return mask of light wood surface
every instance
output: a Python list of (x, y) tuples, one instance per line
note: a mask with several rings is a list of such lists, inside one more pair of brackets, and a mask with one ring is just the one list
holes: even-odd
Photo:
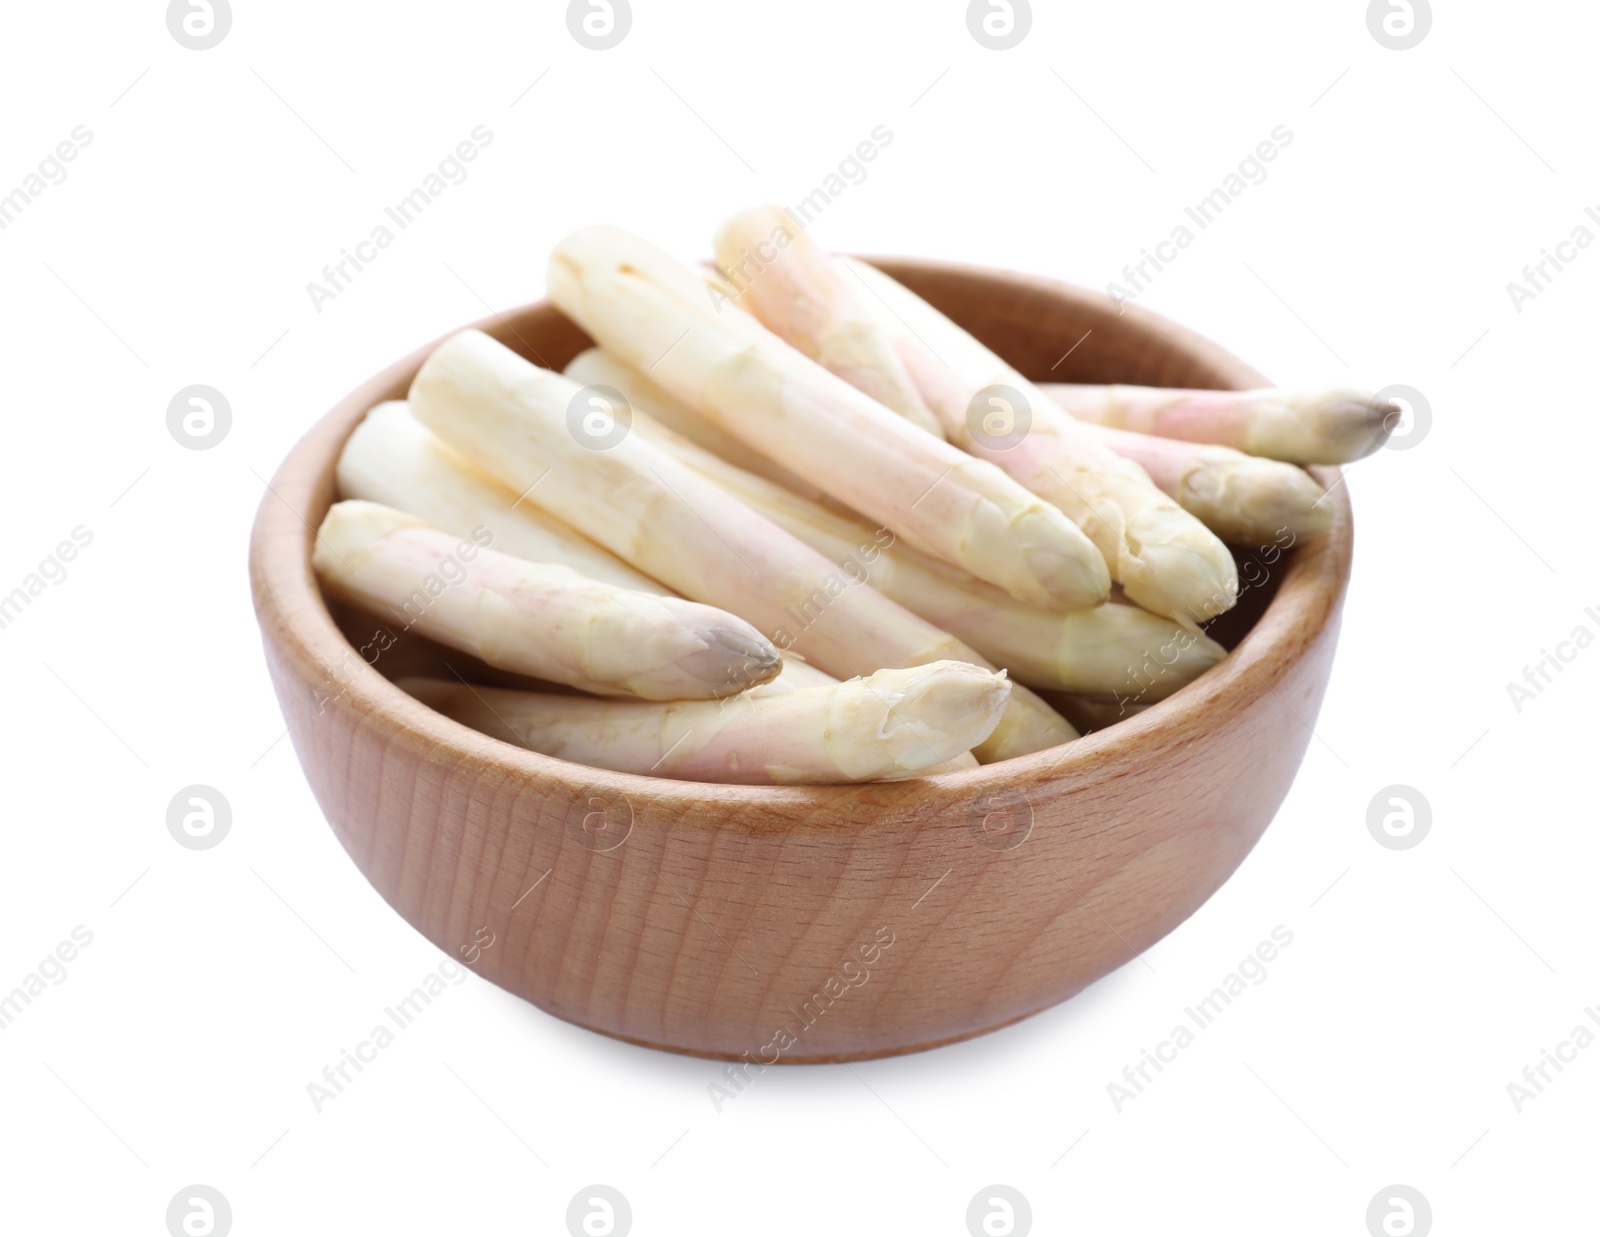
[[(1260, 579), (1212, 632), (1235, 650), (1218, 666), (1168, 699), (1070, 746), (966, 772), (882, 785), (779, 789), (691, 784), (593, 770), (504, 745), (442, 718), (404, 695), (388, 679), (448, 664), (468, 678), (505, 682), (469, 660), (406, 637), (365, 666), (353, 646), (369, 643), (379, 623), (325, 606), (310, 572), (310, 536), (333, 499), (337, 450), (371, 405), (403, 395), (427, 348), (365, 383), (315, 425), (281, 466), (257, 514), (250, 571), (268, 666), (306, 776), (335, 833), (362, 872), (400, 914), (454, 959), (484, 927), (497, 938), (473, 969), (559, 1017), (630, 1041), (696, 1054), (800, 1062), (862, 1058), (916, 1050), (989, 1031), (1067, 998), (1171, 932), (1229, 877), (1272, 819), (1306, 750), (1331, 667), (1353, 538), (1344, 487), (1330, 496), (1337, 515), (1330, 533), (1244, 575)], [(1036, 379), (1249, 389), (1270, 384), (1257, 372), (1199, 337), (1131, 304), (1117, 314), (1105, 296), (1040, 279), (923, 261), (873, 259)], [(559, 369), (589, 341), (543, 302), (474, 324), (532, 359)], [(1327, 486), (1337, 471), (1313, 470)]]

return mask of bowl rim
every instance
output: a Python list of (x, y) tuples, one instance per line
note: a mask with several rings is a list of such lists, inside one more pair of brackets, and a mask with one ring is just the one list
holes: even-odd
[[(599, 789), (688, 819), (709, 798), (721, 807), (782, 808), (771, 815), (743, 818), (788, 829), (839, 827), (857, 817), (850, 805), (868, 805), (874, 827), (915, 826), (918, 807), (924, 814), (932, 786), (961, 801), (1014, 788), (1116, 776), (1227, 721), (1271, 693), (1337, 615), (1350, 570), (1353, 530), (1349, 500), (1335, 466), (1308, 469), (1329, 494), (1334, 516), (1328, 530), (1294, 548), (1268, 606), (1227, 657), (1175, 693), (1118, 722), (1068, 744), (978, 768), (901, 781), (809, 786), (767, 786), (696, 782), (611, 771), (533, 752), (484, 735), (421, 704), (365, 660), (333, 620), (310, 565), (315, 527), (333, 496), (331, 462), (369, 409), (407, 384), (436, 346), (465, 328), (518, 337), (515, 323), (551, 305), (543, 299), (457, 327), (364, 381), (315, 422), (283, 459), (258, 507), (248, 547), (252, 592), (264, 639), (276, 633), (275, 653), (294, 662), (303, 680), (342, 686), (337, 699), (429, 763), (469, 763), (498, 770), (504, 780), (524, 787), (550, 783), (587, 794)], [(984, 282), (1017, 296), (1042, 295), (1071, 302), (1088, 319), (1131, 322), (1136, 333), (1185, 353), (1224, 377), (1227, 389), (1247, 390), (1272, 385), (1260, 373), (1207, 338), (1132, 303), (1113, 309), (1103, 294), (1045, 277), (956, 262), (867, 256), (862, 259), (887, 269)], [(359, 664), (348, 679), (339, 674), (353, 656)], [(720, 815), (710, 827), (727, 827)]]

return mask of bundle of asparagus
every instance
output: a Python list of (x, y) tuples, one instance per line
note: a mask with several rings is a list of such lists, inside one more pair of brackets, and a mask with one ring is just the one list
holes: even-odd
[(1355, 458), (1380, 444), (1394, 413), (1355, 392), (1298, 395), (1033, 385), (944, 315), (872, 267), (824, 253), (796, 222), (772, 207), (733, 217), (715, 235), (717, 269), (703, 274), (616, 228), (584, 229), (556, 246), (549, 270), (550, 297), (599, 342), (556, 374), (474, 330), (451, 337), (425, 361), (405, 400), (379, 404), (346, 443), (337, 471), (340, 498), (319, 528), (312, 563), (329, 595), (496, 666), (561, 688), (521, 691), (425, 677), (400, 681), (416, 699), (484, 734), (566, 760), (650, 776), (760, 784), (855, 782), (947, 773), (1056, 747), (1078, 732), (1029, 687), (1058, 692), (1062, 709), (1095, 725), (1137, 711), (1192, 681), (1226, 655), (1200, 625), (1232, 605), (1239, 587), (1226, 541), (1282, 544), (1326, 527), (1321, 487), (1296, 463)]
[(880, 544), (870, 527), (733, 464), (695, 439), (696, 416), (645, 378), (598, 348), (581, 353), (566, 369), (567, 376), (589, 385), (606, 385), (628, 397), (633, 413), (633, 429), (847, 570), (860, 572), (877, 591), (962, 639), (1031, 687), (1065, 690), (1102, 698), (1131, 693), (1128, 670), (1159, 648), (1173, 648), (1175, 655), (1149, 686), (1146, 700), (1160, 700), (1223, 658), (1224, 649), (1204, 636), (1192, 637), (1176, 624), (1128, 604), (1109, 603), (1091, 610), (1058, 613), (1029, 606), (956, 568), (896, 543)]
[(1007, 477), (1001, 470), (927, 433), (815, 363), (746, 315), (718, 313), (695, 272), (649, 244), (612, 227), (575, 232), (555, 248), (548, 271), (550, 298), (594, 338), (754, 450), (774, 457), (821, 489), (935, 557), (945, 559), (1029, 602), (1057, 608), (1084, 608), (1105, 601), (1109, 585), (1105, 563), (1090, 540), (1056, 508)]

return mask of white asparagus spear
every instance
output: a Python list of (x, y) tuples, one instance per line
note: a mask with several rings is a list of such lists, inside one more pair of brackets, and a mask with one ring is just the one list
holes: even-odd
[(781, 207), (757, 206), (725, 220), (714, 239), (717, 271), (736, 303), (801, 352), (853, 386), (926, 431), (944, 437), (942, 425), (917, 390), (889, 338), (859, 305), (857, 296), (826, 252)]
[(794, 493), (817, 500), (824, 500), (825, 493), (762, 453), (751, 449), (709, 419), (687, 408), (645, 374), (613, 358), (602, 349), (596, 347), (587, 349), (572, 360), (563, 371), (565, 376), (584, 386), (608, 386), (646, 407), (673, 431), (745, 470), (766, 478)]
[(1390, 400), (1378, 401), (1369, 392), (1353, 389), (1219, 391), (1113, 385), (1046, 384), (1042, 389), (1063, 408), (1081, 420), (1164, 437), (1232, 447), (1246, 453), (1298, 464), (1340, 464), (1360, 459), (1384, 445), (1401, 417), (1401, 409)]
[(1214, 641), (1134, 606), (1115, 603), (1067, 614), (1030, 607), (954, 567), (933, 560), (854, 519), (823, 507), (730, 463), (669, 428), (695, 422), (696, 414), (602, 350), (593, 350), (584, 372), (614, 389), (631, 403), (634, 429), (847, 570), (903, 606), (962, 639), (1027, 686), (1108, 696), (1140, 694), (1143, 699), (1160, 700), (1221, 660), (1227, 651)]
[(913, 771), (885, 776), (882, 780), (889, 781), (907, 780), (916, 777), (926, 777), (944, 773), (961, 771), (980, 767), (980, 763), (970, 751), (947, 761)]
[(404, 679), (398, 685), (423, 703), (481, 732), (554, 757), (615, 771), (707, 782), (792, 785), (864, 782), (914, 773), (952, 761), (963, 767), (962, 754), (992, 733), (1010, 690), (1006, 677), (963, 662), (943, 661), (913, 668), (880, 670), (866, 678), (783, 695), (716, 702), (622, 703), (505, 690), (430, 679)]
[[(830, 561), (637, 434), (624, 433), (599, 450), (570, 417), (581, 417), (586, 389), (559, 374), (535, 366), (479, 331), (464, 331), (442, 344), (425, 363), (410, 388), (412, 414), (478, 466), (644, 572), (690, 597), (738, 614), (767, 634), (781, 651), (793, 649), (813, 665), (841, 679), (878, 667), (906, 667), (944, 659), (964, 660), (993, 670), (974, 650), (870, 588), (841, 574)], [(1077, 737), (1070, 725), (1032, 693), (1017, 686), (995, 732), (976, 753), (985, 763), (1052, 747)]]
[(1029, 687), (1066, 690), (1105, 697), (1139, 692), (1148, 701), (1163, 699), (1223, 659), (1227, 651), (1211, 638), (1135, 606), (1110, 602), (1090, 610), (1062, 613), (1029, 606), (957, 569), (930, 559), (905, 545), (882, 545), (868, 526), (791, 494), (757, 476), (748, 474), (638, 417), (634, 424), (692, 467), (852, 573), (862, 573), (873, 588), (964, 641)]
[(1154, 485), (1139, 466), (1120, 457), (983, 344), (908, 289), (867, 264), (841, 257), (838, 261), (864, 289), (861, 301), (895, 342), (922, 395), (939, 416), (951, 441), (996, 464), (1076, 520), (1095, 541), (1128, 597), (1146, 608), (1192, 626), (1233, 606), (1238, 594), (1238, 575), (1232, 556), (1219, 539)]
[(1320, 503), (1325, 491), (1299, 466), (1246, 454), (1229, 447), (1201, 444), (1096, 425), (1086, 425), (1116, 453), (1141, 465), (1157, 486), (1224, 540), (1241, 544), (1273, 542), (1286, 531), (1302, 538), (1325, 530), (1331, 519), (1331, 507)]
[[(519, 501), (519, 496), (489, 474), (473, 466), (415, 419), (404, 401), (389, 401), (374, 407), (348, 440), (339, 460), (337, 475), (341, 498), (372, 500), (415, 515), (434, 527), (460, 537), (469, 537), (474, 529), (486, 529), (496, 549), (525, 560), (567, 566), (594, 580), (660, 596), (675, 596), (671, 591), (530, 503)], [(766, 694), (832, 684), (839, 680), (793, 656), (785, 658), (780, 676), (753, 689)]]
[[(803, 231), (787, 228), (778, 208), (758, 208), (729, 221), (718, 236), (718, 257), (725, 267), (706, 274), (724, 296), (853, 385), (925, 428), (933, 414), (915, 393), (914, 404), (896, 395), (902, 384), (914, 386), (891, 339), (860, 302), (860, 290), (845, 285), (841, 266)], [(1324, 492), (1302, 469), (1227, 448), (1117, 429), (1090, 421), (1085, 424), (1118, 455), (1139, 464), (1157, 487), (1221, 538), (1240, 542), (1271, 541), (1284, 531), (1310, 536), (1326, 527), (1331, 512), (1318, 504)], [(647, 408), (671, 429), (726, 460), (802, 494), (779, 466), (764, 459), (752, 466), (749, 451), (646, 379), (634, 378)], [(604, 375), (621, 362), (596, 360), (603, 350), (590, 349), (574, 362), (589, 382), (609, 381)], [(1063, 391), (1081, 400), (1092, 400), (1092, 392), (1118, 392), (1130, 388), (1085, 388), (1040, 384), (1047, 395)], [(798, 232), (781, 248), (773, 237)], [(737, 257), (741, 263), (730, 275), (727, 265)], [(1106, 408), (1123, 406), (1108, 398)]]
[(792, 653), (784, 657), (783, 673), (775, 679), (750, 689), (763, 694), (774, 694), (823, 686), (831, 686), (840, 680), (804, 662)]
[(474, 654), (487, 664), (603, 695), (629, 695), (651, 700), (704, 700), (729, 696), (778, 676), (782, 664), (777, 650), (746, 621), (703, 604), (625, 589), (591, 580), (564, 566), (532, 563), (487, 548), (487, 536), (464, 540), (430, 527), (414, 516), (372, 502), (349, 500), (333, 505), (318, 531), (312, 563), (324, 587), (332, 594), (444, 644)]
[(666, 594), (668, 590), (527, 501), (467, 461), (418, 422), (403, 401), (389, 401), (373, 408), (347, 441), (337, 465), (337, 480), (341, 498), (369, 500), (411, 513), (437, 529), (465, 538), (479, 526), (490, 530), (496, 550), (528, 561), (565, 565), (592, 579), (639, 591)]
[(1103, 602), (1110, 588), (1104, 561), (1089, 541), (1062, 513), (990, 465), (920, 430), (814, 363), (742, 312), (718, 311), (701, 277), (657, 248), (616, 228), (590, 228), (568, 236), (552, 254), (548, 275), (549, 297), (597, 341), (754, 449), (760, 450), (934, 557), (959, 565), (1026, 601), (1066, 610)]

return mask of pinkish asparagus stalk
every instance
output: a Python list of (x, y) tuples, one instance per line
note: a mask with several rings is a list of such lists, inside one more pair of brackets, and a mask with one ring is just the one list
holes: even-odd
[(1324, 489), (1299, 466), (1254, 456), (1226, 447), (1194, 443), (1095, 425), (1091, 429), (1116, 453), (1139, 464), (1159, 488), (1224, 540), (1240, 544), (1271, 544), (1286, 532), (1300, 538), (1324, 531), (1331, 519), (1331, 506), (1321, 504)]
[[(624, 433), (601, 450), (572, 426), (591, 390), (523, 359), (480, 332), (466, 330), (442, 344), (412, 382), (409, 404), (414, 415), (469, 460), (643, 572), (687, 596), (738, 614), (767, 634), (782, 652), (792, 648), (813, 665), (841, 679), (882, 667), (907, 667), (950, 658), (994, 669), (969, 647), (863, 584), (841, 574), (832, 562), (636, 433)], [(977, 755), (990, 762), (1053, 746), (1077, 736), (1062, 718), (1024, 688), (1016, 688), (995, 731)]]
[(1140, 467), (1116, 454), (987, 347), (915, 294), (869, 265), (845, 258), (837, 259), (862, 289), (861, 301), (895, 342), (921, 393), (940, 418), (951, 441), (1005, 469), (1015, 479), (1068, 514), (1092, 537), (1127, 596), (1144, 607), (1192, 627), (1234, 605), (1238, 591), (1237, 571), (1227, 548), (1205, 527), (1154, 486)]
[(620, 703), (506, 690), (428, 679), (406, 679), (399, 685), (427, 705), (483, 733), (561, 759), (622, 772), (708, 782), (791, 785), (863, 782), (939, 770), (941, 766), (968, 767), (965, 752), (988, 737), (1001, 717), (1010, 687), (1005, 676), (962, 662), (942, 661), (914, 668), (880, 670), (866, 678), (782, 695), (742, 698), (732, 702)]
[(419, 423), (403, 401), (390, 401), (374, 407), (347, 441), (338, 462), (337, 477), (341, 498), (369, 500), (411, 513), (437, 529), (465, 538), (476, 528), (487, 528), (497, 551), (530, 561), (563, 565), (593, 579), (633, 590), (663, 594), (669, 591), (527, 501), (467, 461)]
[(668, 428), (696, 423), (698, 416), (600, 349), (583, 356), (586, 380), (610, 386), (630, 402), (635, 430), (850, 572), (860, 574), (878, 591), (961, 639), (1030, 687), (1072, 690), (1106, 697), (1136, 695), (1152, 701), (1165, 697), (1222, 659), (1226, 651), (1213, 640), (1133, 606), (1111, 603), (1093, 609), (1065, 614), (1031, 607), (951, 566), (936, 562), (854, 518), (826, 508), (732, 464)]
[(1354, 389), (1222, 391), (1140, 387), (1049, 384), (1043, 389), (1068, 412), (1084, 421), (1180, 440), (1228, 446), (1249, 454), (1297, 464), (1336, 464), (1354, 461), (1374, 452), (1386, 442), (1402, 413), (1394, 402), (1375, 400), (1371, 394)]
[(805, 357), (743, 312), (719, 311), (701, 278), (659, 249), (616, 228), (590, 228), (568, 236), (552, 254), (548, 276), (550, 298), (597, 341), (752, 448), (767, 454), (934, 557), (960, 566), (1034, 604), (1063, 609), (1083, 608), (1103, 601), (1110, 587), (1103, 559), (1081, 531), (1057, 510), (992, 466), (924, 432)]
[[(416, 516), (436, 528), (459, 537), (470, 537), (474, 530), (485, 530), (499, 551), (527, 561), (567, 566), (592, 580), (659, 596), (672, 596), (671, 591), (528, 502), (487, 473), (476, 468), (415, 420), (404, 401), (391, 401), (374, 407), (349, 439), (339, 459), (337, 474), (341, 498), (375, 501)], [(753, 689), (768, 694), (835, 683), (836, 679), (789, 656), (779, 677)]]
[(474, 654), (490, 665), (603, 695), (622, 695), (654, 700), (717, 699), (775, 678), (782, 667), (779, 652), (746, 621), (706, 605), (619, 588), (586, 578), (568, 567), (527, 562), (487, 548), (487, 537), (465, 540), (429, 527), (414, 516), (371, 502), (348, 500), (333, 505), (319, 529), (313, 560), (319, 579), (332, 594), (444, 644)]
[[(566, 377), (584, 386), (612, 386), (638, 406), (646, 408), (669, 429), (747, 471), (763, 477), (798, 495), (820, 501), (827, 501), (824, 491), (801, 478), (767, 455), (751, 449), (708, 418), (686, 407), (644, 373), (615, 359), (598, 347), (585, 350), (572, 360), (563, 371)], [(627, 386), (619, 386), (624, 376)]]
[(944, 429), (917, 389), (889, 338), (860, 306), (856, 294), (826, 252), (786, 212), (775, 206), (758, 206), (726, 220), (716, 234), (714, 244), (718, 271), (726, 290), (739, 305), (804, 354), (867, 395), (928, 432), (943, 437)]

